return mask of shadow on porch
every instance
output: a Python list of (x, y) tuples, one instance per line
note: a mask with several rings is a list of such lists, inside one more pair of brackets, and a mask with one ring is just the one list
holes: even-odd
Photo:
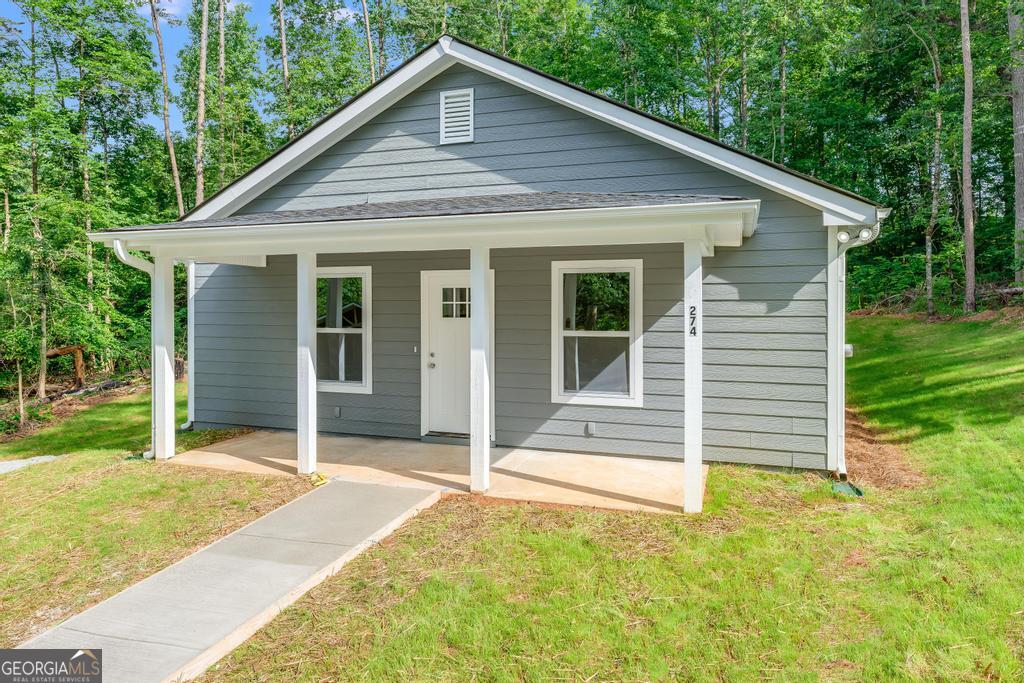
[[(500, 498), (625, 510), (664, 512), (682, 512), (684, 462), (658, 459), (496, 447), (492, 449), (491, 486), (486, 495)], [(320, 434), (317, 441), (318, 471), (323, 475), (351, 481), (429, 488), (458, 493), (469, 492), (469, 450), (467, 446), (427, 443), (414, 440)], [(296, 475), (295, 434), (290, 432), (259, 431), (175, 456), (170, 463), (253, 473)], [(703, 476), (706, 482), (707, 469), (704, 465)]]

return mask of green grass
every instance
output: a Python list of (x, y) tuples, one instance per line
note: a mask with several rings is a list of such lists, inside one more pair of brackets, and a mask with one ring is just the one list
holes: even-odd
[(297, 603), (208, 674), (207, 680), (546, 680), (554, 678), (608, 680), (946, 680), (1024, 680), (1024, 332), (1012, 327), (980, 323), (927, 324), (887, 318), (851, 319), (849, 338), (858, 347), (849, 369), (849, 397), (872, 425), (883, 429), (929, 477), (929, 485), (913, 489), (868, 489), (863, 499), (836, 497), (822, 478), (807, 474), (781, 474), (730, 466), (712, 468), (705, 515), (693, 517), (543, 509), (530, 506), (482, 505), (470, 499), (447, 500), (416, 518), (382, 546), (372, 549)]
[[(290, 477), (257, 477), (125, 458), (149, 446), (149, 393), (141, 393), (90, 407), (32, 435), (0, 445), (0, 461), (47, 454), (66, 455), (61, 459), (0, 476), (0, 647), (10, 646), (118, 591), (310, 488), (307, 481)], [(230, 431), (210, 430), (178, 434), (179, 451), (199, 446), (233, 435)], [(183, 393), (179, 387), (179, 415), (183, 421)]]

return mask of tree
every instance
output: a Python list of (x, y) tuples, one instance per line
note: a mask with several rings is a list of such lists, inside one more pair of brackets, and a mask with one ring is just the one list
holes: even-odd
[(964, 311), (970, 313), (976, 310), (975, 255), (974, 235), (975, 223), (972, 169), (973, 101), (974, 76), (971, 49), (970, 7), (968, 0), (960, 0), (960, 23), (963, 70), (963, 121), (961, 202), (963, 215), (965, 276)]
[(1007, 9), (1010, 47), (1010, 62), (1013, 139), (1014, 181), (1014, 278), (1018, 286), (1024, 285), (1024, 28), (1022, 28), (1022, 10), (1016, 0), (1009, 0)]
[(170, 125), (170, 91), (168, 83), (167, 67), (159, 21), (160, 17), (157, 5), (157, 0), (150, 0), (150, 4), (153, 29), (156, 40), (158, 51), (159, 64), (162, 82), (163, 108), (163, 122), (164, 132), (177, 204), (178, 216), (183, 216), (185, 212), (181, 183)]
[(199, 37), (199, 48), (196, 85), (196, 137), (195, 170), (196, 179), (195, 200), (197, 206), (204, 201), (204, 153), (206, 108), (205, 104), (206, 92), (207, 59), (208, 13), (208, 0), (199, 0), (200, 4)]

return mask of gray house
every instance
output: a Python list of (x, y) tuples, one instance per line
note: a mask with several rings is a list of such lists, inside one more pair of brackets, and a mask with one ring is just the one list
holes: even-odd
[[(173, 393), (172, 266), (176, 260), (190, 263), (190, 419), (196, 426), (237, 425), (296, 430), (299, 472), (316, 471), (316, 431), (405, 438), (465, 438), (469, 442), (472, 489), (488, 489), (491, 445), (685, 459), (685, 509), (701, 508), (703, 460), (843, 472), (844, 250), (873, 240), (887, 211), (864, 198), (666, 122), (458, 40), (443, 37), (177, 222), (94, 234), (123, 260), (153, 275), (154, 453), (162, 459), (174, 454)], [(147, 251), (152, 262), (128, 250)]]

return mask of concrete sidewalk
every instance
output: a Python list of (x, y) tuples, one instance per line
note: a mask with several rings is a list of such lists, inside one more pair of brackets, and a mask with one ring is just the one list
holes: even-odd
[(332, 481), (259, 519), (241, 529), (23, 644), (27, 648), (102, 648), (104, 682), (142, 682), (192, 679), (237, 646), (308, 590), (325, 579), (367, 547), (387, 536), (406, 520), (438, 500), (439, 492), (425, 489), (339, 481)]

